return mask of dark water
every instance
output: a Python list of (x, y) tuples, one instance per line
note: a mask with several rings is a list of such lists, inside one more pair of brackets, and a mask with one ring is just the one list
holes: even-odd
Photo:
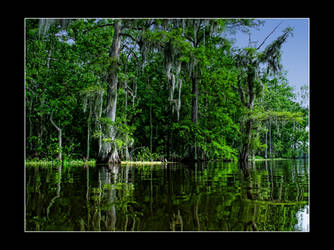
[(309, 166), (307, 161), (299, 160), (295, 161), (285, 160), (279, 161), (259, 162), (251, 165), (251, 169), (248, 174), (238, 169), (237, 163), (205, 163), (188, 165), (176, 164), (149, 166), (100, 166), (84, 168), (80, 167), (26, 167), (26, 218), (25, 223), (26, 231), (309, 231), (309, 208), (308, 204), (309, 174)]

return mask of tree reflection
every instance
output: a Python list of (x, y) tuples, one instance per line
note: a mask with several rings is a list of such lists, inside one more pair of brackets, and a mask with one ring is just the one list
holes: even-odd
[[(255, 200), (255, 196), (253, 192), (253, 186), (252, 177), (251, 175), (254, 168), (252, 170), (249, 166), (245, 166), (249, 164), (247, 161), (247, 163), (243, 163), (244, 165), (241, 169), (243, 176), (243, 181), (245, 186), (246, 192), (246, 199), (251, 200)], [(256, 215), (257, 210), (257, 206), (251, 207), (251, 209), (250, 210), (247, 206), (251, 204), (251, 203), (242, 202), (242, 208), (246, 211), (251, 211), (246, 216), (247, 220), (246, 218), (244, 225), (244, 230), (242, 231), (258, 231), (258, 229), (256, 223), (256, 219), (257, 213)]]
[(183, 231), (183, 222), (182, 217), (180, 213), (180, 209), (178, 209), (176, 214), (173, 213), (171, 217), (170, 227), (171, 231)]
[(57, 182), (57, 187), (56, 196), (53, 197), (50, 202), (48, 207), (47, 208), (47, 218), (49, 218), (49, 216), (50, 210), (56, 199), (58, 199), (60, 196), (61, 187), (62, 171), (62, 165), (59, 165), (57, 169), (58, 169), (58, 175), (56, 176)]
[(242, 176), (245, 187), (246, 185), (246, 190), (247, 198), (251, 200), (255, 199), (254, 198), (254, 195), (252, 191), (252, 187), (251, 168), (250, 168), (248, 163), (242, 163), (243, 167), (241, 169), (243, 176)]
[[(293, 194), (295, 189), (298, 197), (300, 181), (294, 178), (295, 171), (294, 167), (286, 163), (284, 164), (275, 163), (269, 160), (269, 164), (265, 161), (263, 170), (256, 170), (246, 167), (242, 167), (242, 172), (244, 187), (244, 197), (240, 205), (240, 219), (244, 221), (245, 231), (251, 230), (268, 231), (294, 231), (295, 227), (294, 226), (297, 221), (297, 213), (301, 207), (306, 203), (305, 199), (300, 200)], [(264, 195), (267, 193), (271, 194), (268, 196)], [(307, 183), (305, 180), (301, 183)]]
[(302, 208), (307, 205), (308, 193), (308, 172), (302, 166), (295, 164), (278, 164), (273, 161), (269, 161), (241, 168), (236, 163), (210, 163), (190, 165), (146, 166), (137, 167), (133, 166), (108, 165), (104, 166), (80, 168), (76, 169), (59, 166), (52, 169), (44, 169), (36, 168), (29, 170), (27, 181), (27, 229), (34, 230), (128, 231), (211, 231), (290, 231), (297, 230), (297, 215), (301, 215)]
[[(129, 182), (129, 176), (130, 170), (128, 166), (121, 167), (120, 165), (108, 165), (99, 167), (98, 172), (98, 187), (90, 187), (87, 184), (87, 194), (89, 193), (88, 188), (91, 188), (91, 192), (92, 196), (87, 200), (87, 212), (88, 214), (87, 219), (92, 218), (91, 224), (88, 219), (86, 230), (90, 231), (127, 231), (129, 226), (133, 231), (137, 221), (138, 224), (138, 219), (135, 212), (131, 209), (131, 205), (135, 203), (133, 199), (133, 184)], [(89, 198), (89, 194), (85, 195)]]
[(109, 165), (108, 168), (104, 167), (105, 168), (101, 168), (101, 172), (100, 179), (104, 188), (103, 197), (105, 217), (103, 218), (105, 226), (106, 231), (115, 231), (116, 219), (117, 221), (115, 203), (117, 199), (115, 186), (111, 184), (116, 183), (116, 182), (119, 170), (119, 165)]

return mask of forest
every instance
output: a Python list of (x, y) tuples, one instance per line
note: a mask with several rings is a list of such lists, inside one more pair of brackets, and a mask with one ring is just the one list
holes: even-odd
[(281, 33), (273, 32), (267, 36), (275, 37), (274, 41), (269, 43), (265, 39), (255, 46), (251, 42), (247, 48), (238, 48), (227, 35), (239, 31), (247, 33), (253, 26), (261, 30), (262, 22), (256, 19), (155, 18), (119, 19), (115, 18), (45, 19), (26, 18), (25, 26), (25, 159), (33, 161), (93, 159), (100, 163), (117, 163), (125, 161), (159, 161), (178, 162), (209, 161), (213, 160), (247, 162), (251, 159), (294, 158), (308, 157), (309, 147), (309, 108), (296, 99), (297, 94), (307, 103), (308, 86), (295, 90), (290, 86), (281, 62), (283, 44), (289, 39), (293, 39), (293, 27), (288, 27)]

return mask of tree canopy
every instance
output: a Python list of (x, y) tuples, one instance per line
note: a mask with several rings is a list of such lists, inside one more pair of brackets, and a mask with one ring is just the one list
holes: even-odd
[[(308, 153), (308, 108), (296, 102), (294, 93), (287, 80), (280, 62), (282, 45), (292, 33), (292, 29), (288, 28), (270, 44), (263, 43), (257, 48), (234, 49), (232, 41), (223, 36), (226, 32), (247, 31), (251, 27), (260, 27), (261, 23), (253, 19), (146, 19), (26, 19), (25, 97), (26, 109), (26, 158), (51, 159), (62, 153), (63, 158), (93, 158), (111, 162), (123, 160), (167, 160), (171, 161), (194, 160), (228, 160), (247, 159), (251, 153), (265, 157), (269, 147), (271, 156), (280, 157), (297, 157)], [(305, 87), (301, 95), (305, 96)]]

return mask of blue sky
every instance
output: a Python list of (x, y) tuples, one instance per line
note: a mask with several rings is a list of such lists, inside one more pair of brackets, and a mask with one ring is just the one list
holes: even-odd
[[(305, 85), (309, 85), (309, 19), (305, 18), (277, 18), (273, 19), (259, 19), (265, 21), (264, 25), (259, 27), (257, 31), (254, 27), (250, 30), (251, 36), (251, 41), (258, 41), (257, 46), (261, 43), (270, 32), (282, 21), (284, 21), (266, 41), (260, 50), (263, 50), (266, 46), (280, 35), (281, 35), (283, 30), (289, 26), (294, 28), (293, 36), (288, 37), (287, 41), (282, 46), (282, 60), (283, 70), (287, 71), (287, 78), (290, 84), (295, 90), (299, 90), (300, 86)], [(243, 48), (248, 46), (249, 36), (241, 32), (239, 32), (233, 36), (235, 39), (235, 46)]]

